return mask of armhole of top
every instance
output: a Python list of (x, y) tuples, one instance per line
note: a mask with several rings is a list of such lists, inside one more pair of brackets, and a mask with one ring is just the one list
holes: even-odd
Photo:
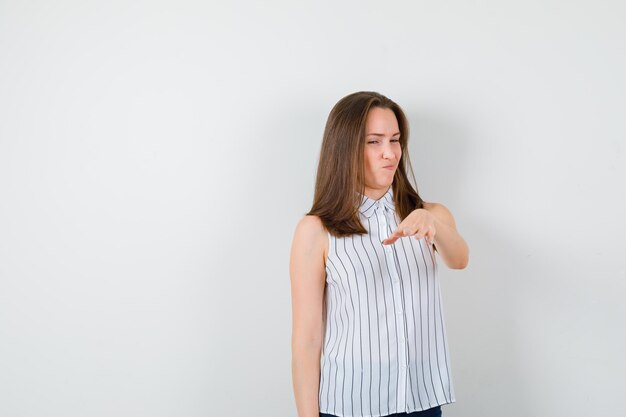
[(437, 263), (438, 265), (437, 257), (441, 255), (438, 255), (438, 252), (434, 243), (430, 246), (432, 246), (432, 250), (431, 248), (432, 254), (432, 259), (434, 267), (435, 273), (437, 273), (437, 267), (438, 269)]
[(328, 260), (330, 256), (331, 250), (333, 247), (333, 237), (330, 231), (326, 230), (326, 234), (328, 238), (327, 254), (324, 260), (325, 262), (325, 268), (328, 268)]

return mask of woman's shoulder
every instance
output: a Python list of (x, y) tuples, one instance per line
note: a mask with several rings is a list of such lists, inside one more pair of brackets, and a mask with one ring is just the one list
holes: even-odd
[(321, 218), (319, 217), (320, 216), (307, 214), (301, 218), (298, 224), (302, 224), (309, 227), (323, 227), (323, 223)]
[(445, 206), (443, 204), (435, 202), (429, 202), (423, 201), (423, 208), (427, 210), (440, 210), (441, 208), (445, 208)]
[(317, 252), (322, 252), (324, 259), (328, 251), (328, 233), (320, 217), (313, 215), (306, 215), (297, 223), (294, 238), (294, 244), (303, 249), (308, 253)]
[(429, 202), (423, 201), (423, 208), (428, 211), (434, 215), (439, 219), (450, 225), (455, 226), (455, 221), (453, 216), (451, 212), (444, 204), (435, 202)]
[(296, 232), (307, 235), (311, 237), (327, 232), (320, 217), (315, 215), (305, 215), (298, 223), (296, 227)]

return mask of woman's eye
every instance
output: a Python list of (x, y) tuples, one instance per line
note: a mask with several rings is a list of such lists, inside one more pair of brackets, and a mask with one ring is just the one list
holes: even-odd
[[(376, 139), (371, 139), (366, 142), (366, 143), (371, 144), (378, 144), (380, 141)], [(391, 141), (389, 142), (400, 142), (400, 139), (398, 138), (394, 138), (389, 140)]]

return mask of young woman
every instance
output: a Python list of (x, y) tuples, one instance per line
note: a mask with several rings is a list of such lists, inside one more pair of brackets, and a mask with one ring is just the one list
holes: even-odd
[(468, 246), (457, 231), (453, 216), (444, 205), (423, 201), (409, 181), (407, 173), (412, 173), (408, 152), (408, 123), (403, 111), (395, 102), (375, 92), (358, 92), (342, 98), (331, 111), (325, 128), (317, 175), (313, 207), (297, 225), (292, 245), (290, 264), (292, 299), (292, 371), (294, 392), (299, 417), (355, 416), (441, 416), (440, 405), (455, 402), (437, 271), (436, 251), (449, 268), (462, 269), (468, 264)]

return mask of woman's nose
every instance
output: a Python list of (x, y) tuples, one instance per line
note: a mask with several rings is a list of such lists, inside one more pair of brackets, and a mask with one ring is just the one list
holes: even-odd
[(390, 146), (386, 146), (383, 148), (383, 152), (382, 157), (386, 159), (392, 158), (394, 155), (394, 154), (391, 149)]

